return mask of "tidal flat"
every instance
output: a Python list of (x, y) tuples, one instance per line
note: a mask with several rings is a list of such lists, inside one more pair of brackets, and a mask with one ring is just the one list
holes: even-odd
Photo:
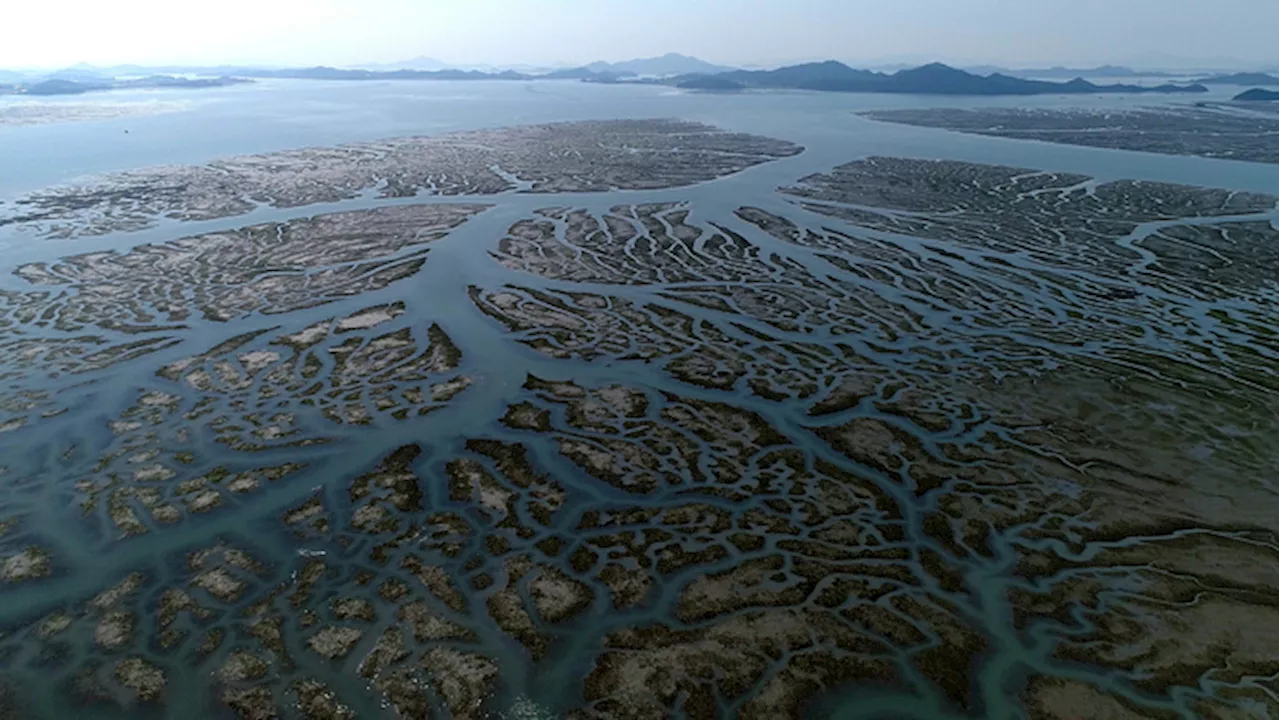
[[(1275, 195), (1003, 164), (879, 155), (820, 158), (821, 171), (787, 174), (802, 145), (683, 121), (565, 123), (236, 158), (209, 165), (111, 175), (96, 184), (39, 191), (8, 207), (8, 231), (26, 239), (110, 237), (111, 249), (88, 249), (12, 266), (0, 299), (0, 717), (452, 718), (876, 718), (1276, 717), (1277, 242)], [(166, 241), (128, 244), (131, 232), (168, 232), (165, 218), (182, 218)], [(282, 216), (236, 225), (252, 203), (273, 206)]]
[(151, 227), (159, 218), (202, 220), (246, 214), (259, 205), (290, 208), (351, 198), (368, 191), (384, 198), (496, 194), (511, 191), (542, 193), (603, 191), (670, 187), (714, 179), (769, 160), (799, 153), (800, 147), (784, 141), (727, 132), (695, 122), (668, 120), (608, 120), (517, 127), (285, 151), (218, 160), (205, 165), (159, 167), (109, 174), (89, 182), (37, 192), (14, 201), (12, 212), (0, 214), (0, 226), (14, 225), (48, 237), (64, 238)]
[(1246, 107), (1247, 103), (1199, 103), (1195, 106), (1184, 105), (1114, 110), (1080, 108), (1060, 109), (985, 108), (896, 109), (864, 112), (863, 116), (879, 121), (945, 129), (965, 133), (1056, 143), (1177, 155), (1189, 155), (1264, 163), (1277, 163), (1279, 149), (1275, 105), (1258, 108)]
[(0, 126), (25, 126), (55, 123), (95, 121), (140, 117), (179, 111), (185, 106), (181, 103), (158, 100), (79, 102), (32, 102), (7, 98), (0, 105)]

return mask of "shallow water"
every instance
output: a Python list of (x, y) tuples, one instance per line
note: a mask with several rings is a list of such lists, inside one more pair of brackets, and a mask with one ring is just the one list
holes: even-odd
[[(117, 250), (209, 232), (326, 213), (422, 202), (493, 204), (429, 248), (422, 271), (381, 289), (282, 315), (253, 314), (227, 323), (189, 318), (181, 343), (96, 373), (31, 381), (30, 388), (52, 390), (68, 412), (0, 436), (0, 465), (9, 466), (0, 516), (20, 515), (18, 536), (0, 539), (6, 552), (36, 541), (53, 556), (53, 577), (0, 589), (0, 627), (21, 627), (59, 608), (74, 608), (136, 569), (149, 577), (135, 604), (142, 629), (127, 647), (170, 670), (165, 707), (83, 707), (59, 689), (85, 657), (114, 657), (81, 638), (53, 669), (30, 664), (39, 648), (29, 633), (2, 669), (31, 693), (30, 709), (42, 717), (230, 716), (216, 701), (209, 674), (229, 644), (199, 665), (177, 662), (146, 639), (161, 588), (186, 576), (185, 553), (222, 541), (245, 549), (269, 568), (254, 587), (212, 623), (232, 628), (244, 623), (238, 612), (292, 578), (309, 560), (300, 551), (320, 551), (341, 573), (321, 580), (312, 593), (375, 596), (374, 585), (354, 589), (349, 574), (367, 566), (372, 539), (296, 538), (280, 525), (280, 515), (315, 494), (326, 499), (341, 527), (347, 485), (398, 446), (421, 443), (417, 467), (427, 509), (454, 509), (443, 468), (474, 437), (526, 444), (534, 466), (562, 484), (568, 496), (551, 530), (572, 539), (580, 509), (671, 504), (674, 494), (637, 497), (597, 480), (557, 451), (550, 437), (512, 429), (497, 422), (508, 406), (525, 400), (547, 404), (524, 386), (528, 374), (593, 388), (614, 384), (642, 388), (651, 401), (648, 417), (661, 423), (662, 392), (757, 412), (813, 462), (822, 460), (869, 476), (901, 506), (910, 546), (940, 550), (920, 524), (936, 499), (916, 496), (884, 472), (845, 457), (809, 429), (869, 416), (902, 428), (934, 455), (944, 446), (982, 446), (984, 430), (1003, 431), (989, 416), (975, 420), (956, 410), (949, 429), (931, 432), (867, 401), (820, 420), (806, 415), (808, 403), (698, 387), (672, 378), (659, 361), (555, 359), (533, 350), (466, 298), (469, 287), (585, 292), (667, 305), (726, 329), (726, 315), (661, 298), (652, 286), (567, 282), (502, 267), (491, 255), (511, 225), (546, 207), (583, 208), (598, 218), (617, 205), (688, 202), (693, 224), (717, 223), (822, 280), (838, 279), (880, 295), (920, 316), (921, 335), (839, 334), (817, 322), (801, 331), (781, 331), (765, 317), (733, 317), (739, 327), (830, 348), (843, 343), (883, 366), (913, 366), (922, 351), (987, 353), (1052, 374), (1054, 362), (1095, 357), (1127, 343), (1100, 335), (1080, 344), (1058, 341), (1014, 320), (996, 329), (953, 320), (968, 312), (923, 301), (900, 281), (875, 282), (835, 267), (809, 249), (785, 243), (733, 214), (741, 206), (759, 207), (809, 228), (842, 227), (840, 220), (801, 208), (775, 189), (868, 155), (945, 159), (1083, 174), (1099, 181), (1133, 179), (1277, 194), (1274, 166), (1012, 141), (872, 122), (854, 115), (855, 110), (953, 103), (1123, 107), (1164, 102), (1160, 96), (949, 99), (804, 93), (693, 94), (661, 88), (559, 83), (343, 83), (270, 81), (245, 86), (163, 94), (190, 105), (181, 111), (96, 122), (0, 127), (0, 199), (93, 173), (163, 164), (197, 163), (229, 155), (486, 127), (588, 119), (676, 117), (796, 142), (805, 152), (695, 186), (643, 191), (396, 199), (362, 198), (283, 210), (263, 206), (249, 214), (203, 222), (162, 221), (152, 230), (46, 242), (0, 229), (0, 289), (30, 290), (13, 267), (93, 250)], [(209, 428), (192, 428), (199, 461), (186, 471), (194, 475), (221, 464), (235, 471), (302, 460), (310, 467), (217, 510), (125, 540), (100, 508), (84, 518), (74, 480), (100, 473), (94, 464), (116, 442), (106, 425), (150, 387), (180, 396), (187, 408), (201, 393), (157, 377), (156, 369), (243, 333), (282, 326), (282, 333), (394, 300), (406, 302), (406, 313), (376, 328), (377, 334), (438, 323), (463, 353), (457, 371), (474, 379), (473, 386), (435, 412), (400, 422), (381, 414), (369, 426), (335, 425), (295, 404), (302, 432), (332, 439), (328, 445), (241, 453), (218, 444)], [(1250, 348), (1274, 362), (1275, 346), (1258, 346), (1250, 334), (1215, 325), (1214, 313), (1265, 310), (1265, 298), (1188, 299), (1162, 286), (1143, 290), (1169, 309), (1140, 318), (1082, 299), (1081, 287), (1114, 285), (1114, 279), (1087, 268), (1064, 271), (1036, 286), (1036, 259), (999, 276), (986, 251), (897, 234), (870, 233), (910, 253), (950, 264), (1051, 315), (1084, 309), (1100, 328), (1150, 325), (1148, 336), (1131, 343), (1155, 356), (1175, 357), (1186, 348)], [(1051, 662), (1052, 642), (1011, 624), (1008, 593), (1020, 545), (996, 541), (990, 555), (959, 559), (967, 590), (941, 592), (986, 639), (987, 649), (973, 670), (973, 715), (996, 718), (1025, 716), (1017, 688), (1032, 673), (1080, 678), (1146, 705), (1192, 716), (1191, 698), (1144, 693), (1098, 669)], [(488, 706), (500, 713), (523, 697), (557, 714), (577, 706), (583, 681), (609, 632), (673, 619), (671, 609), (683, 586), (697, 575), (734, 566), (741, 558), (731, 547), (727, 557), (664, 577), (645, 605), (621, 612), (610, 608), (601, 588), (588, 611), (548, 631), (556, 638), (545, 660), (535, 664), (510, 636), (480, 621), (470, 646), (496, 662), (501, 680)], [(951, 717), (962, 713), (917, 673), (903, 687), (835, 686), (818, 695), (813, 711), (836, 717)], [(344, 661), (329, 663), (306, 649), (299, 633), (287, 634), (285, 644), (297, 665), (279, 677), (320, 677), (362, 718), (390, 714), (353, 670), (394, 616), (383, 614)], [(1235, 381), (1248, 382), (1229, 356), (1218, 369)], [(1275, 209), (1225, 218), (1275, 222)], [(112, 93), (112, 102), (159, 97), (159, 93)], [(761, 501), (719, 503), (739, 515)], [(1127, 242), (1161, 228), (1143, 223)], [(486, 593), (468, 589), (458, 583), (479, 608)], [(104, 338), (129, 340), (125, 334), (94, 330)], [(922, 268), (903, 276), (929, 278)]]

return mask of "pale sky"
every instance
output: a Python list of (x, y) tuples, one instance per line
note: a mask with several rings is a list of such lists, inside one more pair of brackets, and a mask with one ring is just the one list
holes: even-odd
[(398, 61), (426, 54), (454, 64), (578, 64), (600, 59), (614, 61), (678, 51), (724, 64), (776, 64), (827, 57), (850, 62), (940, 60), (956, 63), (990, 63), (1018, 67), (1052, 64), (1177, 64), (1172, 58), (1235, 58), (1252, 64), (1273, 65), (1277, 62), (1278, 0), (739, 0), (207, 0), (203, 4), (164, 0), (6, 0), (0, 18), (0, 67), (58, 67), (72, 64), (263, 63), (282, 65), (338, 65)]

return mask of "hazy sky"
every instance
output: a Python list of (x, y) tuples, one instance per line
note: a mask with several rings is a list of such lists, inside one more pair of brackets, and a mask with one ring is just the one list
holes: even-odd
[(0, 67), (62, 66), (84, 61), (96, 64), (253, 62), (292, 65), (399, 61), (424, 54), (458, 64), (553, 64), (626, 59), (675, 51), (717, 62), (772, 64), (825, 57), (853, 61), (940, 59), (952, 62), (1028, 65), (1051, 63), (1157, 62), (1161, 56), (1212, 58), (1232, 57), (1252, 63), (1274, 64), (1277, 59), (1277, 0), (805, 0), (208, 0), (202, 3), (149, 0), (5, 0), (0, 33)]

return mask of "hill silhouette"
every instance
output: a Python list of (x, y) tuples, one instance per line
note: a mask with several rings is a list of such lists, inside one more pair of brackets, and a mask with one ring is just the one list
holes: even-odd
[(1268, 90), (1260, 88), (1254, 88), (1240, 93), (1232, 98), (1233, 101), (1242, 102), (1272, 102), (1280, 100), (1280, 92)]
[(1220, 84), (1250, 86), (1262, 85), (1275, 86), (1280, 83), (1280, 78), (1266, 73), (1258, 72), (1241, 72), (1209, 76), (1195, 81), (1202, 84)]
[[(1161, 93), (1200, 93), (1208, 90), (1200, 84), (1145, 86), (1117, 84), (1113, 85), (1099, 85), (1080, 78), (1064, 82), (1023, 79), (999, 73), (984, 75), (973, 74), (941, 63), (931, 63), (914, 68), (900, 70), (891, 74), (855, 69), (834, 60), (759, 71), (740, 70), (715, 74), (715, 78), (740, 84), (744, 87), (801, 89), (823, 91), (913, 94), (985, 95), (1083, 94), (1156, 92)], [(671, 79), (674, 84), (688, 83), (699, 76), (686, 76)]]

